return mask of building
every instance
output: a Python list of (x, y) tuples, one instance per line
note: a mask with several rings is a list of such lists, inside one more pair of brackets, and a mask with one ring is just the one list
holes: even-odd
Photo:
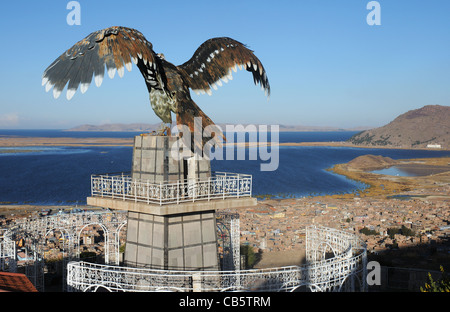
[(20, 273), (0, 272), (0, 292), (38, 292), (34, 286), (31, 282), (25, 275)]

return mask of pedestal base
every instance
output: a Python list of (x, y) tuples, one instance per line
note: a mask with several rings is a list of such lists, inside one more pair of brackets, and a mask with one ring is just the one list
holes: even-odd
[(217, 246), (216, 227), (216, 219), (214, 211), (207, 211), (185, 214), (162, 216), (144, 213), (132, 212), (128, 212), (127, 238), (124, 261), (124, 266), (171, 270), (218, 270), (219, 266)]

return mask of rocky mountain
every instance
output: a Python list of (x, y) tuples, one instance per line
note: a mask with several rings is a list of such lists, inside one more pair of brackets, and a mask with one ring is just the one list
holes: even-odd
[(409, 111), (399, 116), (387, 125), (380, 127), (360, 132), (348, 140), (355, 145), (368, 146), (377, 146), (407, 148), (439, 148), (446, 149), (450, 148), (450, 106), (433, 105), (429, 105), (418, 109)]

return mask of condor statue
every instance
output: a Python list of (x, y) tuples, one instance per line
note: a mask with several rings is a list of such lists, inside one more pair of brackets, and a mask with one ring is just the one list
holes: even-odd
[(122, 78), (125, 68), (130, 72), (132, 68), (132, 62), (137, 65), (145, 81), (149, 94), (151, 106), (157, 116), (167, 125), (172, 123), (171, 112), (175, 113), (177, 125), (186, 125), (193, 133), (194, 129), (194, 118), (201, 117), (202, 129), (215, 123), (195, 104), (190, 95), (190, 89), (197, 93), (203, 93), (211, 94), (211, 88), (215, 89), (232, 78), (232, 70), (236, 72), (237, 68), (244, 69), (252, 73), (255, 85), (259, 84), (268, 97), (270, 93), (270, 85), (264, 68), (259, 59), (243, 44), (233, 39), (225, 37), (213, 38), (206, 41), (197, 49), (191, 58), (183, 64), (176, 66), (166, 60), (163, 54), (158, 54), (153, 51), (153, 46), (139, 31), (129, 28), (116, 26), (97, 31), (92, 33), (66, 51), (49, 66), (43, 74), (42, 83), (47, 92), (53, 87), (53, 95), (57, 99), (67, 84), (67, 99), (71, 100), (79, 86), (82, 94), (86, 92), (93, 79), (98, 88), (104, 79), (105, 65), (110, 78), (114, 78), (116, 71)]

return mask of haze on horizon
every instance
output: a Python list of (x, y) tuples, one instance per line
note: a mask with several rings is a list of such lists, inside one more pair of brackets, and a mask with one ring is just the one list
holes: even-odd
[(150, 106), (147, 90), (138, 69), (134, 65), (131, 72), (126, 71), (123, 78), (108, 79), (107, 74), (100, 89), (92, 84), (84, 95), (78, 90), (71, 102), (65, 99), (65, 90), (57, 101), (41, 85), (42, 74), (46, 67), (62, 53), (91, 32), (114, 25), (126, 26), (140, 30), (153, 45), (155, 52), (165, 54), (166, 59), (178, 66), (188, 60), (201, 43), (212, 37), (227, 36), (247, 44), (262, 62), (267, 72), (272, 91), (269, 102), (259, 87), (255, 86), (249, 73), (242, 71), (233, 74), (234, 80), (213, 91), (212, 96), (191, 94), (194, 100), (216, 123), (274, 124), (350, 128), (383, 126), (404, 112), (434, 104), (450, 106), (450, 43), (448, 39), (450, 3), (443, 0), (430, 3), (416, 0), (378, 1), (381, 8), (381, 25), (368, 25), (366, 19), (370, 11), (366, 7), (368, 0), (342, 4), (332, 0), (278, 1), (230, 1), (224, 2), (194, 1), (129, 1), (125, 3), (117, 1), (95, 1), (79, 0), (81, 11), (81, 25), (68, 25), (66, 19), (70, 11), (65, 7), (69, 1), (29, 1), (2, 2), (3, 48), (0, 52), (2, 74), (0, 80), (1, 101), (0, 112), (0, 129), (66, 129), (85, 124), (99, 125), (109, 123), (160, 123)]

